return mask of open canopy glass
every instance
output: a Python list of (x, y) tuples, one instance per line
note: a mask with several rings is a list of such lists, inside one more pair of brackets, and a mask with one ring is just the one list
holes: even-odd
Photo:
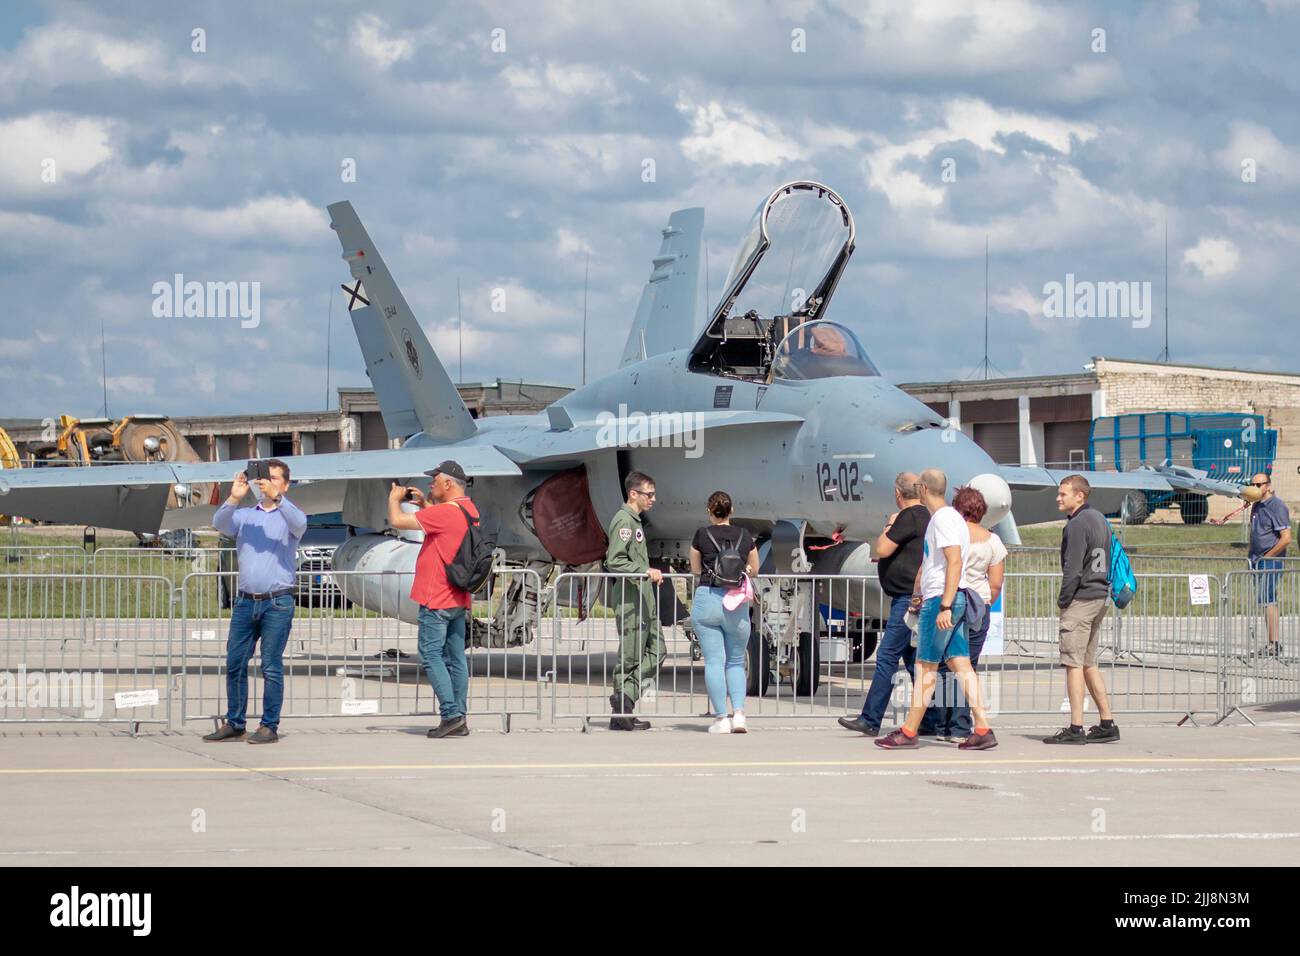
[(803, 323), (791, 330), (777, 347), (772, 367), (773, 378), (793, 381), (845, 376), (871, 377), (880, 375), (853, 332), (844, 326), (832, 321), (820, 320)]
[(821, 312), (852, 250), (855, 232), (852, 218), (842, 200), (824, 185), (799, 181), (781, 187), (759, 205), (747, 229), (724, 286), (723, 297), (712, 316), (713, 322), (728, 315), (742, 316), (752, 311), (764, 318), (805, 312), (815, 315)]

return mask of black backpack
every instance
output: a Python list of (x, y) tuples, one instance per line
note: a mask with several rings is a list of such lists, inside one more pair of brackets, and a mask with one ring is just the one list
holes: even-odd
[(452, 561), (446, 564), (447, 581), (454, 587), (472, 593), (479, 591), (486, 583), (492, 572), (497, 538), (497, 530), (485, 531), (479, 519), (473, 519), (459, 502), (454, 502), (461, 511), (467, 522), (466, 532)]
[(715, 585), (739, 586), (746, 569), (746, 560), (740, 553), (737, 543), (728, 542), (725, 547), (720, 545), (709, 529), (705, 529), (708, 537), (717, 552), (713, 558), (709, 569)]

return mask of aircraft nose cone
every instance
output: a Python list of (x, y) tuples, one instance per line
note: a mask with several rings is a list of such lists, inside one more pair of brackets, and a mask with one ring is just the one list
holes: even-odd
[(1008, 484), (1000, 475), (992, 473), (984, 473), (974, 477), (968, 484), (981, 493), (987, 505), (987, 511), (980, 523), (983, 527), (992, 529), (1010, 513), (1012, 504), (1012, 495)]

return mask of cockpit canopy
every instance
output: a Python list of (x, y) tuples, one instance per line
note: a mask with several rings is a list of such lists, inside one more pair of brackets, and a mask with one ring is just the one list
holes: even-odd
[(773, 378), (793, 381), (808, 380), (841, 376), (874, 377), (880, 374), (866, 353), (856, 335), (844, 325), (828, 320), (818, 320), (801, 324), (791, 330), (777, 346), (772, 366)]
[(803, 312), (808, 305), (814, 313), (823, 302), (810, 303), (826, 281), (835, 271), (842, 252), (851, 252), (854, 232), (851, 216), (839, 197), (824, 187), (809, 183), (792, 183), (761, 203), (751, 220), (723, 288), (723, 297), (715, 308), (714, 320), (719, 312), (740, 317), (753, 310), (766, 317)]
[(856, 228), (846, 204), (826, 186), (813, 182), (794, 182), (778, 188), (760, 205), (745, 234), (709, 323), (691, 352), (690, 367), (694, 370), (757, 381), (802, 380), (840, 375), (875, 375), (879, 374), (849, 329), (833, 323), (810, 327), (820, 319), (852, 253)]

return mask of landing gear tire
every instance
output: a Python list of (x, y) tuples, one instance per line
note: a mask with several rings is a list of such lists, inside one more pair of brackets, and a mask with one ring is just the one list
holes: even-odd
[(795, 684), (795, 695), (800, 696), (814, 696), (820, 685), (820, 641), (815, 634), (805, 632), (800, 634), (797, 656), (798, 668)]
[(1126, 525), (1142, 525), (1149, 516), (1149, 508), (1146, 496), (1142, 491), (1132, 491), (1126, 497), (1128, 508), (1124, 520)]
[(745, 661), (746, 665), (746, 696), (761, 697), (767, 693), (771, 676), (771, 648), (756, 626), (752, 628)]
[(873, 630), (863, 630), (852, 637), (850, 647), (851, 663), (862, 663), (871, 658), (878, 644), (879, 633)]

